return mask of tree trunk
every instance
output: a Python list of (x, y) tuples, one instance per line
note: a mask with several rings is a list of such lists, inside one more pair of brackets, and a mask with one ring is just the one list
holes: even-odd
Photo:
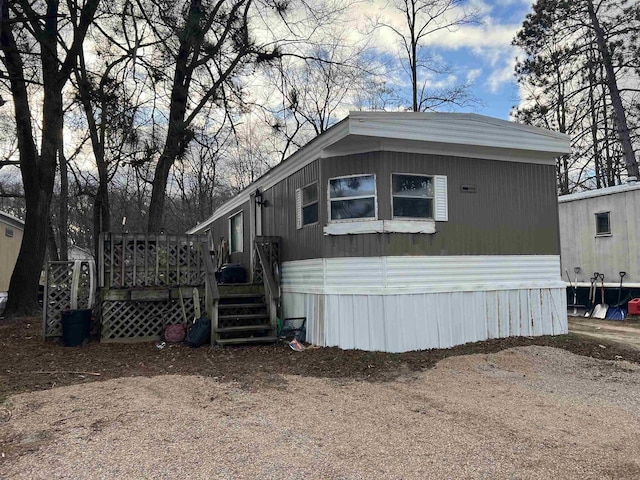
[(58, 248), (56, 242), (55, 233), (50, 219), (48, 223), (47, 248), (47, 257), (49, 261), (59, 261), (60, 259)]
[[(110, 204), (107, 183), (106, 172), (104, 172), (104, 180), (102, 172), (100, 175), (98, 190), (94, 199), (93, 212), (93, 234), (94, 257), (97, 263), (99, 260), (99, 251), (100, 233), (111, 231), (110, 220)], [(100, 164), (98, 168), (100, 169)]]
[[(149, 233), (159, 233), (164, 228), (164, 208), (166, 196), (166, 189), (169, 172), (175, 160), (176, 156), (173, 148), (169, 148), (165, 145), (165, 149), (161, 155), (155, 170), (152, 186), (152, 194), (149, 207), (148, 227), (147, 229)], [(172, 143), (176, 144), (180, 140), (167, 137), (167, 144)]]
[[(66, 158), (64, 154), (63, 135), (60, 136), (59, 152), (60, 188), (59, 222), (58, 228), (59, 236), (59, 255), (61, 261), (68, 261), (68, 207), (69, 209), (68, 200), (68, 167)], [(61, 134), (63, 133), (61, 128)]]
[[(589, 58), (589, 87), (588, 91), (589, 99), (590, 127), (594, 163), (596, 175), (599, 175), (599, 167), (601, 164), (601, 150), (599, 149), (598, 134), (598, 126), (597, 111), (594, 93), (594, 87), (596, 80), (595, 72), (593, 70), (593, 63), (595, 62), (595, 58)], [(598, 178), (596, 182), (598, 187), (600, 186), (600, 179)]]
[[(19, 254), (9, 286), (9, 297), (6, 312), (9, 316), (30, 314), (38, 309), (37, 296), (40, 277), (46, 251), (50, 207), (63, 122), (62, 90), (76, 61), (76, 57), (95, 14), (99, 0), (88, 0), (80, 8), (78, 25), (74, 26), (73, 43), (66, 49), (66, 57), (62, 61), (59, 56), (59, 2), (55, 0), (46, 0), (46, 15), (39, 17), (31, 11), (27, 10), (25, 22), (29, 23), (36, 32), (34, 39), (39, 44), (42, 81), (42, 95), (31, 96), (27, 92), (23, 59), (16, 43), (11, 22), (3, 22), (0, 34), (0, 48), (4, 55), (4, 64), (9, 78), (15, 116), (21, 172), (25, 195), (26, 212), (24, 234)], [(39, 154), (35, 143), (29, 100), (42, 99), (42, 128), (37, 136), (42, 140)], [(2, 17), (8, 18), (8, 1), (2, 5)]]
[(631, 176), (639, 177), (638, 165), (635, 156), (626, 117), (619, 90), (610, 52), (606, 40), (604, 31), (600, 24), (596, 14), (592, 0), (587, 0), (587, 7), (591, 23), (596, 37), (596, 41), (605, 70), (606, 75), (605, 77), (616, 119), (616, 123), (617, 131), (621, 144), (628, 174)]
[[(5, 65), (10, 79), (20, 156), (20, 166), (25, 195), (26, 211), (24, 234), (16, 264), (9, 284), (9, 295), (6, 311), (7, 316), (13, 316), (33, 314), (39, 309), (37, 301), (39, 281), (46, 251), (49, 217), (49, 211), (55, 174), (57, 148), (62, 118), (62, 101), (61, 90), (56, 82), (56, 64), (43, 60), (44, 97), (43, 112), (42, 149), (39, 155), (34, 141), (29, 103), (29, 96), (27, 91), (22, 60), (16, 44), (10, 24), (4, 22), (0, 38), (0, 46), (4, 54)], [(8, 11), (6, 3), (3, 8), (3, 15), (8, 18)]]

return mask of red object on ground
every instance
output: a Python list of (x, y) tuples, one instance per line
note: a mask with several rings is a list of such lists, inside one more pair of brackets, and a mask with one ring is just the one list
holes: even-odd
[(631, 315), (640, 315), (640, 298), (634, 298), (628, 302), (628, 313)]

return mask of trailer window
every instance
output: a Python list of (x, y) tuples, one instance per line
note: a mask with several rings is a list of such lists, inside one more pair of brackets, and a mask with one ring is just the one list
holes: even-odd
[(428, 176), (407, 174), (392, 174), (392, 192), (393, 218), (423, 219), (433, 217), (433, 200), (434, 196), (433, 181), (432, 177)]
[(241, 211), (229, 218), (230, 244), (230, 253), (239, 252), (243, 252), (243, 215)]
[(611, 235), (610, 220), (610, 212), (595, 213), (596, 221), (596, 236), (604, 236)]
[(375, 175), (355, 175), (350, 176), (335, 178), (329, 180), (329, 217), (331, 221), (359, 220), (360, 219), (377, 219), (376, 188)]
[(316, 224), (318, 221), (318, 192), (317, 181), (303, 188), (296, 190), (296, 202), (297, 228), (299, 229), (304, 226)]

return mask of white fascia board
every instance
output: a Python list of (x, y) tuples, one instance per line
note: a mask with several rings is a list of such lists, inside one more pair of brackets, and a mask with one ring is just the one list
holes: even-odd
[(410, 114), (381, 115), (375, 116), (370, 115), (354, 115), (351, 119), (351, 134), (367, 136), (473, 146), (549, 152), (558, 155), (571, 153), (570, 136), (561, 133), (472, 114), (430, 114), (420, 115)]
[(2, 222), (10, 225), (15, 228), (22, 229), (23, 231), (24, 227), (24, 221), (23, 221), (16, 217), (12, 215), (5, 212), (0, 212), (0, 222)]
[(640, 183), (634, 181), (633, 183), (618, 185), (610, 187), (564, 195), (558, 197), (558, 202), (563, 203), (575, 201), (584, 199), (617, 194), (630, 191), (639, 190), (640, 188)]
[(219, 208), (208, 219), (187, 231), (188, 234), (201, 233), (212, 224), (215, 220), (228, 214), (248, 200), (257, 187), (263, 191), (272, 187), (314, 161), (321, 158), (323, 149), (348, 135), (349, 131), (349, 119), (346, 118), (315, 139), (269, 171)]
[(323, 150), (323, 158), (335, 157), (381, 151), (437, 155), (524, 163), (555, 165), (556, 159), (560, 154), (553, 152), (513, 149), (457, 144), (446, 144), (435, 142), (428, 143), (412, 140), (380, 139), (376, 140), (369, 137), (361, 137), (352, 136), (346, 141)]
[(522, 124), (510, 121), (473, 113), (455, 113), (433, 112), (373, 112), (351, 111), (348, 116), (354, 121), (377, 121), (381, 123), (387, 121), (391, 121), (395, 124), (399, 121), (419, 121), (432, 120), (440, 123), (447, 122), (451, 123), (474, 122), (495, 126), (502, 129), (506, 128), (513, 129), (540, 135), (552, 137), (562, 140), (566, 140), (570, 137), (566, 134), (530, 125)]

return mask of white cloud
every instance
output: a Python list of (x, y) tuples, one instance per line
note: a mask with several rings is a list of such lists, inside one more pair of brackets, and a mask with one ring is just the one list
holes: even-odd
[[(516, 32), (521, 25), (517, 23), (504, 23), (490, 14), (496, 3), (489, 5), (480, 0), (474, 0), (469, 3), (470, 7), (478, 11), (481, 20), (480, 24), (457, 27), (451, 30), (445, 29), (430, 34), (426, 40), (424, 45), (443, 49), (454, 50), (464, 48), (472, 48), (495, 47), (509, 45)], [(350, 10), (350, 15), (362, 28), (354, 28), (350, 33), (353, 41), (362, 39), (365, 33), (370, 34), (364, 26), (369, 20), (369, 24), (378, 22), (390, 25), (400, 31), (406, 31), (405, 17), (388, 3), (375, 0), (371, 3), (359, 4)], [(401, 47), (398, 36), (389, 28), (379, 26), (369, 38), (376, 47), (389, 53), (398, 54)], [(523, 0), (504, 0), (498, 4), (522, 3)], [(453, 11), (452, 16), (457, 13)]]
[(467, 82), (472, 83), (482, 74), (482, 69), (472, 69), (467, 72), (466, 78)]
[(505, 85), (514, 81), (514, 77), (515, 57), (508, 57), (505, 61), (501, 62), (500, 66), (494, 69), (487, 79), (487, 86), (492, 93), (496, 93)]

